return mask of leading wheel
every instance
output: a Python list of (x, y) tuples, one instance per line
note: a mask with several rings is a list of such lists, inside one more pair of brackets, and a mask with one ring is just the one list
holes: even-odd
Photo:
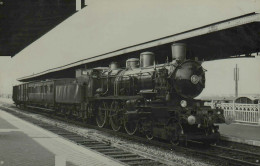
[(96, 118), (96, 122), (98, 126), (98, 127), (103, 128), (105, 126), (107, 118), (107, 105), (104, 101), (102, 104), (100, 104), (97, 110)]
[(171, 137), (170, 141), (172, 145), (176, 145), (175, 146), (180, 144), (180, 135), (183, 134), (183, 129), (180, 123), (177, 122), (179, 121), (174, 121), (174, 120), (169, 123), (171, 129), (170, 132), (172, 133), (172, 137)]

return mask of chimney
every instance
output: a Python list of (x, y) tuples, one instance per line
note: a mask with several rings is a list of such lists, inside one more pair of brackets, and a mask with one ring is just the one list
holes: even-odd
[(175, 60), (183, 62), (185, 59), (186, 61), (186, 44), (182, 43), (174, 43), (174, 45), (173, 43), (171, 47), (172, 51), (172, 60)]

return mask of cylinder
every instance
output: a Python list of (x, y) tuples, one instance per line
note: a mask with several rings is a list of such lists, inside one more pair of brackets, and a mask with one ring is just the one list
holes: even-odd
[(135, 58), (131, 58), (127, 60), (126, 63), (126, 68), (129, 68), (127, 69), (132, 68), (130, 69), (138, 68), (140, 64), (139, 59)]
[(184, 61), (186, 58), (186, 44), (182, 43), (174, 43), (174, 45), (173, 43), (171, 47), (172, 51), (172, 58), (173, 60)]
[(142, 67), (146, 67), (154, 65), (155, 57), (154, 53), (150, 52), (144, 52), (140, 54), (140, 66)]

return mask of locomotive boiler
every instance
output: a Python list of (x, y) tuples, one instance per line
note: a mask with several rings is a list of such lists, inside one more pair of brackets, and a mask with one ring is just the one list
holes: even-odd
[[(195, 140), (215, 141), (219, 138), (218, 127), (215, 123), (225, 123), (222, 109), (214, 109), (204, 106), (204, 102), (193, 99), (200, 94), (205, 86), (205, 71), (200, 62), (186, 59), (186, 45), (181, 43), (172, 44), (172, 61), (161, 64), (155, 64), (155, 54), (151, 52), (145, 52), (141, 53), (140, 58), (131, 58), (127, 60), (125, 68), (120, 68), (116, 62), (112, 62), (109, 67), (99, 67), (88, 69), (80, 69), (76, 70), (76, 78), (63, 81), (64, 79), (27, 83), (14, 87), (14, 100), (16, 104), (31, 107), (41, 107), (54, 110), (54, 112), (63, 114), (87, 121), (94, 120), (99, 127), (110, 126), (115, 131), (124, 130), (130, 135), (137, 133), (142, 133), (149, 139), (156, 137), (162, 139), (169, 140), (173, 143), (179, 143), (180, 140), (186, 140), (190, 139)], [(33, 98), (37, 94), (41, 94), (41, 98), (50, 96), (48, 100), (42, 98), (41, 102), (34, 102)], [(38, 91), (31, 88), (36, 85), (43, 86), (43, 91), (40, 87)], [(53, 89), (47, 87), (46, 81)]]

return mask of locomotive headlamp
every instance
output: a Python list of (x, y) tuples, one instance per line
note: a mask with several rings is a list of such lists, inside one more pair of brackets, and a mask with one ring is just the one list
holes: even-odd
[(216, 113), (219, 115), (222, 113), (219, 111)]
[(191, 82), (194, 84), (198, 84), (198, 83), (200, 80), (199, 76), (195, 75), (192, 75), (191, 78)]
[(187, 106), (187, 101), (185, 100), (181, 100), (180, 104), (183, 108)]
[(191, 125), (195, 124), (196, 120), (195, 116), (191, 115), (187, 118), (187, 120), (189, 125)]

